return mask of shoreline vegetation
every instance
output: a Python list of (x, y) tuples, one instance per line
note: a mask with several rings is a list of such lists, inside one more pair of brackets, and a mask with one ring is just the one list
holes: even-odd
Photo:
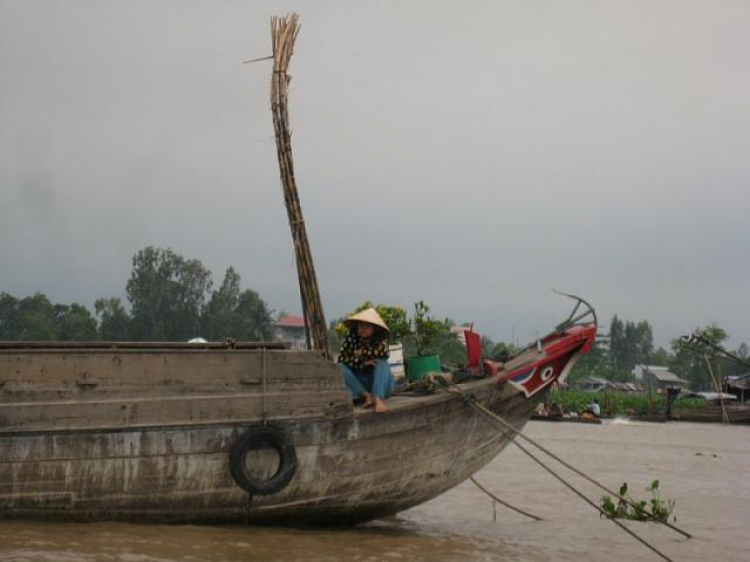
[[(256, 291), (242, 287), (239, 273), (230, 265), (220, 284), (215, 285), (212, 272), (198, 259), (187, 258), (168, 248), (147, 246), (132, 256), (130, 277), (125, 284), (126, 303), (117, 297), (99, 298), (94, 302), (94, 315), (85, 305), (53, 303), (46, 295), (40, 293), (18, 298), (0, 289), (0, 341), (185, 341), (197, 337), (212, 341), (224, 341), (227, 337), (239, 341), (269, 341), (274, 339), (274, 322), (287, 313), (272, 310)], [(748, 369), (743, 365), (712, 356), (715, 366), (707, 368), (707, 355), (681, 345), (679, 335), (672, 339), (668, 350), (654, 345), (652, 325), (646, 320), (637, 321), (623, 320), (614, 314), (609, 326), (601, 325), (594, 348), (575, 365), (568, 380), (571, 385), (590, 376), (614, 382), (634, 382), (635, 365), (664, 366), (688, 384), (693, 391), (714, 391), (722, 386), (722, 377), (744, 375)], [(463, 365), (466, 361), (465, 348), (451, 332), (457, 326), (471, 326), (447, 318), (434, 322), (441, 328), (431, 350), (447, 365)], [(616, 415), (632, 410), (638, 413), (663, 412), (663, 396), (653, 394), (650, 406), (648, 396), (608, 392), (609, 410)], [(566, 394), (555, 394), (552, 399), (569, 411), (577, 411), (597, 398), (606, 413), (604, 397), (601, 393), (582, 393), (566, 390)], [(497, 341), (482, 337), (483, 356), (503, 362), (520, 349), (518, 343)], [(719, 325), (711, 324), (700, 331), (711, 345), (719, 346), (730, 337)], [(337, 353), (340, 337), (337, 328), (341, 318), (330, 321), (328, 336), (332, 352)], [(750, 363), (750, 347), (744, 342), (731, 352), (746, 363)], [(399, 306), (385, 307), (397, 313), (390, 321), (403, 322), (406, 312)], [(695, 406), (687, 401), (683, 407)]]
[[(597, 401), (601, 408), (601, 417), (640, 416), (664, 412), (666, 405), (666, 397), (660, 394), (644, 392), (632, 393), (605, 391), (592, 392), (570, 389), (556, 389), (551, 391), (547, 403), (549, 409), (561, 406), (565, 413), (575, 413), (579, 414), (589, 409), (589, 405)], [(705, 401), (694, 398), (682, 398), (675, 401), (674, 408), (695, 409), (705, 406)]]

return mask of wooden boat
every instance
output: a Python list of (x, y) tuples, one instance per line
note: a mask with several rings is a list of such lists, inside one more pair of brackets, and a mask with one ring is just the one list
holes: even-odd
[(535, 414), (530, 418), (534, 421), (568, 423), (577, 423), (598, 425), (602, 425), (602, 419), (595, 417), (569, 416), (559, 415), (551, 415)]
[(641, 421), (658, 421), (662, 422), (673, 421), (728, 423), (745, 423), (750, 422), (750, 405), (738, 402), (732, 395), (726, 395), (723, 399), (723, 404), (717, 393), (688, 393), (685, 397), (702, 399), (703, 403), (696, 407), (690, 407), (680, 406), (680, 400), (676, 402), (669, 413), (663, 412), (659, 413), (645, 414), (636, 418)]
[(667, 414), (662, 412), (663, 413), (648, 413), (636, 415), (630, 418), (634, 421), (650, 422), (659, 423), (664, 423), (670, 420), (667, 416)]
[[(717, 401), (708, 401), (705, 405), (695, 408), (683, 408), (675, 407), (672, 414), (671, 419), (681, 421), (699, 422), (730, 423), (746, 423), (750, 422), (750, 405), (744, 404), (733, 403), (726, 401), (723, 406)], [(726, 411), (726, 418), (723, 416)]]
[[(272, 102), (280, 168), (297, 261), (304, 314), (312, 336), (309, 351), (294, 351), (280, 344), (258, 343), (145, 344), (141, 343), (0, 343), (0, 517), (90, 520), (158, 520), (172, 522), (261, 522), (351, 524), (394, 513), (431, 499), (468, 478), (494, 458), (511, 439), (485, 420), (472, 400), (521, 429), (555, 381), (564, 379), (577, 359), (594, 345), (596, 314), (581, 298), (567, 321), (502, 365), (488, 361), (471, 366), (485, 375), (426, 396), (404, 395), (389, 399), (390, 412), (382, 415), (353, 406), (337, 365), (330, 360), (326, 337), (326, 325), (294, 180), (286, 107), (287, 65), (298, 28), (295, 15), (274, 20)], [(582, 303), (588, 310), (576, 315)]]
[[(509, 437), (487, 421), (457, 393), (439, 392), (425, 396), (398, 395), (388, 401), (391, 411), (384, 415), (353, 406), (336, 365), (316, 351), (293, 351), (274, 344), (41, 344), (0, 344), (0, 516), (86, 520), (156, 520), (174, 522), (215, 522), (354, 523), (391, 514), (431, 499), (463, 481), (487, 464), (509, 443)], [(485, 361), (488, 376), (456, 385), (459, 390), (521, 429), (555, 381), (566, 375), (578, 357), (592, 346), (596, 325), (570, 325), (554, 332), (502, 366)]]

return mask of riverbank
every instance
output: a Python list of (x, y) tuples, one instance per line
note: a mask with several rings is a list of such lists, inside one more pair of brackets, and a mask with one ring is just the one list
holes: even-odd
[(651, 397), (646, 393), (602, 392), (586, 392), (578, 390), (565, 389), (551, 391), (549, 398), (549, 404), (551, 408), (561, 407), (565, 412), (579, 413), (589, 409), (589, 405), (596, 401), (600, 404), (602, 415), (610, 416), (643, 415), (652, 412), (663, 412), (665, 407), (665, 397), (654, 393)]

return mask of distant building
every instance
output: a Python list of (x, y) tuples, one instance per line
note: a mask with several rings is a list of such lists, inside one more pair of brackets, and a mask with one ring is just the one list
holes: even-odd
[(602, 378), (596, 377), (587, 377), (578, 381), (577, 381), (575, 385), (578, 389), (589, 392), (596, 392), (609, 389), (612, 383), (608, 380)]
[(740, 401), (745, 402), (750, 400), (750, 373), (742, 375), (725, 377), (725, 381), (724, 386), (727, 391), (737, 397)]
[(622, 392), (641, 392), (642, 389), (635, 383), (627, 382), (612, 382), (612, 390)]
[(649, 367), (648, 365), (644, 365), (638, 364), (639, 365), (635, 365), (634, 369), (632, 371), (633, 376), (636, 381), (642, 381), (643, 379), (643, 372)]
[(609, 380), (597, 377), (587, 377), (580, 380), (575, 383), (575, 388), (588, 392), (610, 391), (619, 392), (640, 392), (641, 390), (637, 384), (631, 383), (609, 381)]
[(275, 335), (275, 340), (280, 341), (291, 342), (293, 349), (306, 349), (305, 322), (303, 318), (298, 316), (290, 315), (279, 319), (274, 325)]
[(667, 367), (653, 366), (641, 366), (641, 376), (636, 375), (636, 378), (639, 378), (644, 386), (659, 390), (662, 389), (679, 387), (680, 388), (688, 388), (689, 382), (679, 378), (677, 375), (669, 371)]

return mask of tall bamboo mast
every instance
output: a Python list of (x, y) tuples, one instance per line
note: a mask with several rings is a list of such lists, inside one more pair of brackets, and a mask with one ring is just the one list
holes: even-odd
[[(307, 347), (322, 351), (326, 357), (330, 357), (328, 342), (327, 328), (316, 276), (302, 212), (294, 173), (288, 111), (288, 86), (291, 79), (286, 73), (293, 51), (294, 44), (300, 29), (298, 14), (293, 13), (283, 17), (272, 17), (271, 28), (274, 66), (271, 83), (271, 103), (282, 186), (292, 235), (298, 272), (303, 313), (307, 329)], [(312, 335), (312, 346), (310, 341)]]

